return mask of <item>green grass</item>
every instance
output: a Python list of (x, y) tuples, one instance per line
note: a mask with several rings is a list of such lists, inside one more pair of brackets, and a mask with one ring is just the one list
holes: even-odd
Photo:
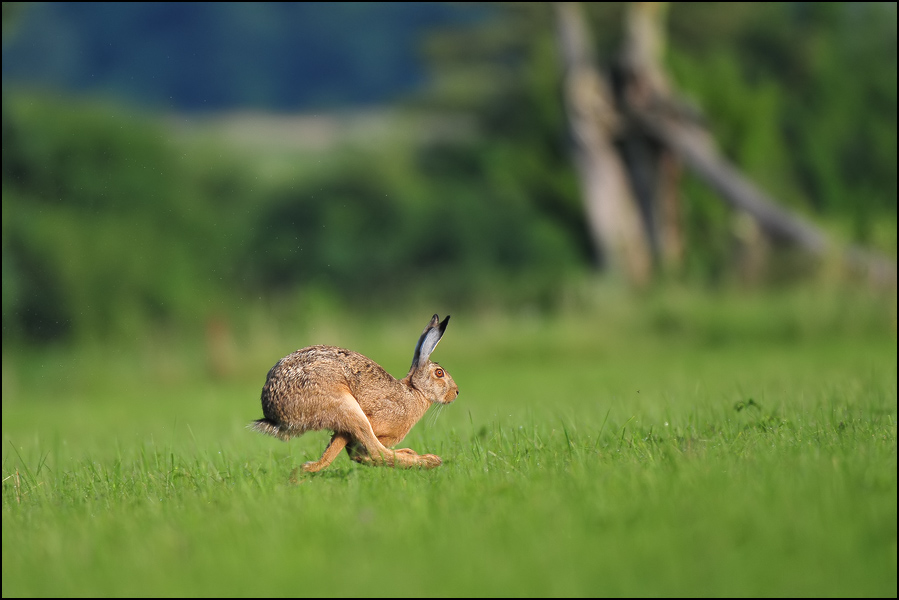
[(343, 455), (319, 475), (305, 475), (296, 468), (323, 451), (328, 434), (312, 433), (286, 444), (245, 431), (244, 424), (260, 415), (259, 393), (267, 370), (280, 356), (309, 343), (334, 343), (358, 349), (399, 375), (429, 314), (323, 322), (314, 330), (237, 333), (237, 362), (223, 379), (206, 375), (203, 342), (161, 336), (138, 349), (112, 348), (5, 352), (3, 370), (3, 596), (142, 595), (275, 595), (382, 596), (511, 595), (896, 596), (896, 302), (834, 292), (808, 291), (783, 295), (716, 298), (674, 293), (633, 303), (602, 295), (559, 316), (456, 313), (435, 357), (458, 381), (462, 393), (454, 404), (421, 420), (402, 445), (443, 456), (445, 464), (434, 471), (406, 471), (358, 466)]

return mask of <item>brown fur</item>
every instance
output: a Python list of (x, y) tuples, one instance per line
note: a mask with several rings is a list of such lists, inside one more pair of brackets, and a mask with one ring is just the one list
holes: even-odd
[(286, 440), (312, 430), (330, 430), (335, 433), (320, 460), (303, 464), (304, 471), (314, 472), (327, 467), (344, 447), (352, 459), (364, 464), (432, 468), (443, 462), (433, 454), (420, 455), (408, 448), (395, 450), (388, 448), (400, 442), (433, 403), (449, 404), (458, 396), (458, 389), (450, 374), (428, 358), (442, 335), (449, 317), (441, 324), (435, 314), (419, 340), (411, 369), (404, 379), (397, 380), (372, 360), (359, 353), (338, 347), (318, 345), (301, 349), (281, 359), (269, 372), (261, 396), (264, 417), (250, 425), (254, 430)]

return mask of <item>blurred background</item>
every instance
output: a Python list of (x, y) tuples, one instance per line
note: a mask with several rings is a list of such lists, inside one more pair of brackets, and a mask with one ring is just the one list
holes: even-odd
[[(896, 172), (897, 16), (895, 3), (426, 3), (4, 2), (2, 68), (2, 596), (365, 596), (375, 589), (396, 596), (896, 596)], [(245, 429), (260, 413), (259, 394), (271, 365), (299, 347), (329, 343), (362, 352), (397, 377), (406, 373), (418, 335), (434, 312), (453, 320), (435, 355), (461, 387), (458, 401), (427, 414), (402, 443), (447, 461), (429, 472), (368, 469), (341, 457), (314, 480), (297, 474), (300, 463), (320, 457), (329, 434), (314, 431), (284, 444)]]
[[(202, 342), (213, 373), (228, 373), (234, 341), (260, 325), (302, 327), (327, 314), (393, 314), (412, 307), (430, 312), (525, 311), (539, 314), (578, 310), (600, 285), (620, 288), (625, 299), (670, 289), (768, 291), (841, 276), (800, 257), (790, 245), (762, 240), (747, 215), (731, 207), (706, 181), (674, 157), (666, 186), (674, 250), (653, 236), (652, 209), (643, 209), (651, 268), (637, 283), (610, 256), (588, 218), (564, 81), (571, 68), (560, 50), (560, 14), (549, 3), (46, 3), (3, 3), (2, 186), (2, 325), (4, 368), (17, 350), (114, 342), (121, 345), (163, 335)], [(654, 5), (656, 58), (679, 109), (703, 127), (722, 155), (786, 210), (818, 228), (839, 246), (857, 245), (896, 260), (896, 5), (892, 3), (683, 3)], [(615, 100), (628, 58), (628, 3), (590, 3), (579, 8), (590, 51)], [(627, 120), (608, 136), (626, 168), (636, 168), (626, 141), (647, 136)]]

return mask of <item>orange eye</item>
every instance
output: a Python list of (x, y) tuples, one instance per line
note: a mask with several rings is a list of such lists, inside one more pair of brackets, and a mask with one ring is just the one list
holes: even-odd
[(439, 368), (435, 370), (435, 375), (442, 378), (444, 375), (444, 370), (441, 368)]

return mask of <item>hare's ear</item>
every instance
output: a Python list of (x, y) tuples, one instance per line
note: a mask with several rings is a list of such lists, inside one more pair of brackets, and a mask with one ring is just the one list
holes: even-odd
[(421, 336), (416, 346), (411, 368), (412, 370), (422, 366), (427, 363), (429, 357), (442, 337), (449, 321), (449, 314), (441, 323), (436, 313), (423, 331)]

